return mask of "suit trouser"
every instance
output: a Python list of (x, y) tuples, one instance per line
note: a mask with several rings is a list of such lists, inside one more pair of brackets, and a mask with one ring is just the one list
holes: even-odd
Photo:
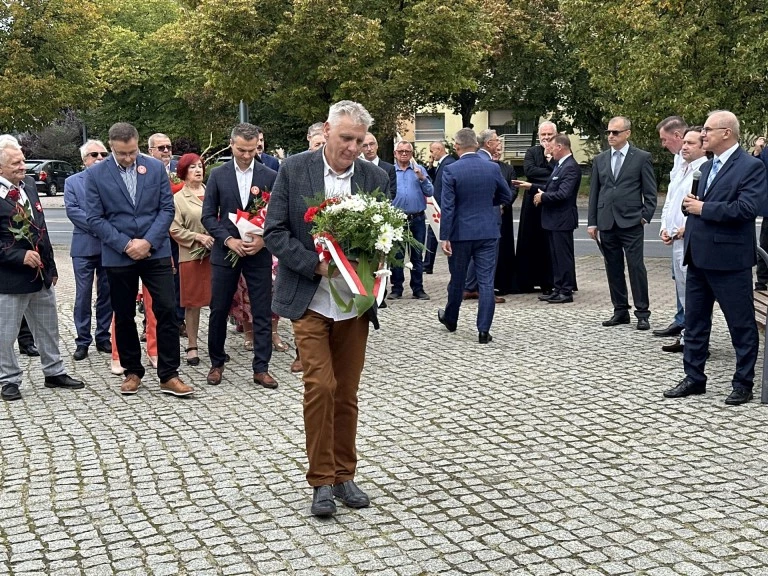
[[(760, 257), (757, 258), (757, 268), (756, 272), (757, 282), (768, 285), (768, 267)], [(760, 229), (759, 242), (760, 247), (768, 251), (768, 217), (764, 217)]]
[(252, 367), (254, 373), (268, 372), (272, 353), (271, 322), (272, 281), (271, 270), (271, 257), (268, 266), (256, 266), (245, 257), (240, 259), (240, 263), (234, 268), (228, 265), (212, 265), (211, 278), (212, 287), (211, 294), (208, 340), (209, 355), (212, 367), (220, 367), (224, 366), (226, 356), (225, 347), (227, 332), (227, 321), (233, 298), (236, 291), (241, 272), (245, 280), (249, 296), (253, 328), (253, 356)]
[(576, 280), (574, 246), (573, 230), (549, 230), (549, 247), (552, 264), (554, 290), (565, 295), (571, 295), (576, 286)]
[(105, 271), (101, 264), (101, 255), (84, 257), (72, 257), (76, 288), (75, 294), (74, 319), (77, 335), (75, 341), (76, 346), (90, 346), (93, 340), (91, 335), (92, 313), (92, 294), (95, 275), (97, 282), (96, 319), (95, 339), (98, 345), (110, 342), (110, 327), (112, 315), (112, 309), (110, 301), (109, 285)]
[[(466, 275), (466, 279), (464, 285), (464, 290), (468, 292), (478, 292), (478, 283), (474, 260), (475, 259), (471, 258), (469, 264)], [(501, 236), (497, 241), (494, 265), (494, 282), (495, 280), (495, 271), (498, 264), (498, 260), (501, 242)], [(501, 235), (501, 217), (499, 214), (499, 232)]]
[(293, 321), (294, 334), (304, 370), (303, 378), (305, 386), (303, 408), (307, 451), (309, 466), (306, 476), (308, 483), (313, 487), (344, 482), (354, 478), (357, 463), (356, 438), (358, 415), (358, 391), (361, 373), (364, 365), (369, 325), (366, 316), (337, 322), (308, 309), (301, 318)]
[(55, 290), (53, 286), (49, 289), (43, 288), (36, 292), (24, 294), (0, 294), (0, 385), (14, 384), (21, 385), (22, 374), (13, 345), (17, 337), (23, 316), (27, 319), (40, 355), (43, 373), (46, 377), (64, 374), (65, 368), (59, 352), (59, 337)]
[(488, 332), (492, 323), (495, 310), (495, 302), (493, 285), (494, 281), (498, 238), (480, 240), (458, 241), (451, 241), (452, 254), (448, 259), (450, 278), (448, 289), (448, 300), (445, 311), (445, 318), (448, 322), (453, 324), (457, 323), (463, 296), (465, 282), (470, 260), (474, 261), (475, 265), (479, 295), (477, 321), (478, 332)]
[(686, 313), (686, 325), (684, 355), (684, 368), (686, 376), (696, 384), (706, 384), (707, 377), (704, 371), (711, 330), (714, 302), (717, 301), (724, 315), (729, 331), (736, 356), (736, 369), (732, 382), (734, 388), (753, 389), (754, 370), (759, 348), (759, 335), (754, 315), (751, 268), (725, 271), (700, 269), (690, 262), (687, 269), (686, 293), (685, 297)]
[(179, 325), (176, 316), (173, 283), (173, 275), (170, 258), (140, 260), (128, 266), (114, 267), (106, 267), (115, 319), (115, 339), (119, 353), (120, 363), (125, 370), (125, 375), (134, 374), (143, 379), (145, 370), (141, 360), (141, 348), (135, 320), (136, 302), (139, 286), (139, 278), (152, 297), (151, 308), (154, 313), (157, 323), (158, 360), (157, 373), (161, 383), (178, 376), (180, 357)]
[(172, 256), (176, 272), (174, 276), (175, 303), (177, 319), (180, 325), (185, 321), (185, 309), (180, 304), (180, 294), (179, 253), (179, 244), (170, 236), (170, 243)]
[[(679, 306), (678, 314), (675, 317), (675, 322), (679, 325), (685, 327), (685, 296), (687, 273), (687, 267), (684, 263), (684, 239), (675, 239), (672, 245), (672, 257), (673, 277), (675, 281), (676, 299)], [(680, 342), (684, 344), (684, 330), (680, 337)]]
[(644, 229), (642, 223), (628, 228), (620, 228), (615, 225), (610, 230), (600, 231), (600, 237), (611, 298), (615, 313), (622, 314), (629, 311), (628, 296), (625, 275), (624, 258), (625, 254), (634, 304), (636, 309), (635, 314), (638, 318), (649, 318), (649, 295), (647, 273), (643, 257)]
[[(153, 357), (158, 357), (157, 334), (157, 321), (153, 312), (152, 305), (152, 298), (146, 286), (142, 285), (141, 290), (142, 292), (145, 314), (144, 314), (146, 342), (146, 351), (148, 356)], [(119, 352), (115, 336), (115, 323), (113, 314), (112, 327), (112, 337), (111, 341), (112, 347), (112, 360), (119, 361)]]

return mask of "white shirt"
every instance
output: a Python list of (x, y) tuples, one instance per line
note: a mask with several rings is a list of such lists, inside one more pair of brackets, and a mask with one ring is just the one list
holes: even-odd
[[(622, 165), (625, 160), (630, 146), (628, 142), (617, 152), (621, 152)], [(615, 154), (616, 150), (612, 148), (611, 151), (611, 167), (612, 173), (616, 174), (615, 173), (616, 158)]]
[(674, 159), (672, 171), (671, 169), (670, 174), (670, 183), (675, 179), (679, 171), (684, 167), (685, 161), (683, 160), (681, 151), (673, 155)]
[[(354, 308), (349, 312), (343, 312), (336, 303), (330, 291), (330, 282), (333, 282), (335, 289), (343, 301), (347, 302), (351, 300), (353, 295), (343, 278), (340, 275), (329, 280), (326, 276), (322, 278), (308, 308), (334, 321), (341, 321), (355, 318), (357, 314)], [(354, 173), (354, 162), (344, 173), (337, 173), (329, 165), (325, 156), (325, 149), (323, 148), (324, 177), (325, 193), (325, 198), (340, 197), (347, 197), (352, 195), (351, 179)]]
[(707, 159), (705, 155), (689, 164), (683, 162), (679, 169), (675, 174), (675, 178), (670, 183), (661, 216), (661, 230), (665, 230), (671, 236), (675, 236), (680, 228), (685, 226), (687, 218), (682, 212), (681, 208), (683, 200), (688, 193), (690, 193), (693, 181), (693, 173), (700, 168)]
[(240, 169), (236, 161), (234, 162), (240, 197), (243, 208), (247, 206), (249, 200), (250, 190), (253, 179), (254, 160), (253, 159), (248, 168), (244, 171)]
[[(5, 199), (10, 189), (10, 188), (14, 186), (11, 182), (4, 177), (0, 176), (0, 197)], [(17, 187), (20, 193), (20, 197), (19, 202), (23, 205), (27, 203), (29, 199), (24, 191), (25, 182), (22, 180)]]

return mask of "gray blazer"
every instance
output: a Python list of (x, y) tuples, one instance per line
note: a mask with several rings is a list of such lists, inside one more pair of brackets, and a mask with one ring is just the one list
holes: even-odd
[(601, 153), (593, 161), (588, 213), (588, 226), (596, 226), (600, 230), (609, 230), (615, 225), (621, 228), (627, 228), (641, 224), (642, 220), (651, 221), (657, 205), (657, 187), (650, 153), (630, 145), (617, 179), (614, 179), (611, 164), (612, 147)]
[[(263, 238), (267, 248), (279, 261), (273, 296), (272, 309), (279, 316), (294, 320), (303, 316), (315, 293), (321, 278), (314, 273), (319, 260), (310, 231), (312, 226), (304, 221), (304, 215), (308, 207), (307, 201), (325, 190), (323, 152), (323, 148), (316, 151), (308, 151), (289, 157), (282, 163), (271, 194)], [(389, 191), (389, 178), (385, 171), (365, 160), (356, 159), (351, 185), (353, 194), (359, 190), (372, 193), (377, 187), (386, 196)]]

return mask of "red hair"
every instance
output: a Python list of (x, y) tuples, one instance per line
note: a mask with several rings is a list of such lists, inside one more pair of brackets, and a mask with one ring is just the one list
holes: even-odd
[(176, 171), (177, 177), (182, 180), (186, 180), (188, 171), (190, 166), (198, 162), (201, 162), (203, 167), (203, 177), (205, 174), (205, 165), (200, 156), (193, 153), (189, 153), (182, 155), (177, 164)]

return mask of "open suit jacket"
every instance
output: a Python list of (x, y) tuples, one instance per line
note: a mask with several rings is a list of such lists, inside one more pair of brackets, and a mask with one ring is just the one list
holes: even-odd
[(101, 254), (101, 240), (91, 230), (87, 223), (86, 206), (86, 169), (69, 177), (65, 180), (64, 191), (64, 202), (67, 216), (74, 226), (70, 250), (70, 257), (84, 257), (97, 256)]
[(697, 196), (704, 201), (701, 215), (688, 215), (684, 237), (685, 249), (684, 264), (692, 263), (698, 268), (723, 271), (750, 268), (756, 264), (756, 245), (755, 218), (768, 199), (768, 186), (765, 167), (761, 161), (738, 148), (720, 168), (705, 194), (706, 183), (713, 164), (711, 160), (702, 164)]
[(22, 294), (33, 293), (51, 286), (53, 277), (58, 276), (52, 248), (48, 234), (44, 215), (33, 178), (27, 176), (24, 180), (24, 191), (29, 200), (28, 213), (39, 230), (30, 229), (43, 263), (43, 276), (37, 275), (37, 270), (23, 264), (26, 252), (34, 248), (25, 240), (15, 240), (8, 227), (20, 227), (11, 220), (16, 212), (16, 203), (9, 200), (0, 198), (0, 294)]
[[(251, 209), (260, 197), (262, 191), (272, 191), (277, 173), (257, 161), (253, 161), (253, 170), (251, 186), (248, 202), (244, 207), (242, 203), (233, 159), (212, 171), (207, 183), (202, 213), (202, 224), (216, 240), (211, 255), (211, 261), (213, 265), (230, 266), (230, 262), (226, 260), (228, 249), (224, 243), (230, 237), (242, 239), (236, 227), (229, 219), (229, 214)], [(272, 267), (272, 260), (270, 251), (263, 249), (251, 256), (246, 256), (251, 265), (258, 267)], [(258, 187), (258, 193), (253, 195), (254, 187)], [(270, 202), (269, 211), (273, 210)]]
[[(294, 320), (302, 317), (314, 296), (321, 279), (314, 271), (319, 261), (310, 232), (312, 225), (304, 221), (304, 215), (308, 207), (307, 202), (325, 191), (323, 152), (324, 148), (314, 151), (309, 151), (287, 158), (281, 166), (270, 202), (264, 237), (267, 248), (276, 255), (280, 262), (274, 288), (273, 311), (280, 316)], [(353, 195), (359, 191), (371, 192), (377, 188), (385, 195), (389, 193), (389, 179), (385, 171), (365, 160), (357, 158), (354, 163), (354, 173), (350, 184)]]
[(151, 244), (150, 259), (171, 258), (169, 228), (174, 216), (174, 205), (168, 176), (163, 163), (149, 156), (139, 155), (136, 160), (137, 179), (135, 205), (131, 201), (129, 192), (121, 176), (114, 156), (110, 156), (103, 161), (93, 165), (86, 172), (86, 213), (88, 226), (102, 240), (102, 264), (106, 267), (131, 266), (136, 262), (123, 252), (130, 239), (145, 239)]
[(563, 161), (562, 165), (551, 174), (545, 186), (531, 185), (534, 195), (543, 189), (541, 208), (541, 220), (542, 226), (545, 230), (560, 231), (566, 231), (578, 228), (578, 211), (576, 205), (577, 197), (582, 177), (581, 169), (572, 155)]
[(630, 145), (619, 172), (618, 179), (614, 178), (611, 166), (611, 158), (614, 150), (610, 148), (596, 156), (593, 163), (588, 212), (588, 226), (596, 226), (600, 230), (609, 230), (615, 225), (620, 228), (628, 228), (641, 224), (642, 220), (651, 221), (657, 205), (657, 188), (650, 153)]
[(433, 185), (434, 191), (432, 195), (442, 209), (442, 175), (445, 168), (457, 161), (452, 155), (446, 155), (440, 163), (435, 171), (433, 181)]

